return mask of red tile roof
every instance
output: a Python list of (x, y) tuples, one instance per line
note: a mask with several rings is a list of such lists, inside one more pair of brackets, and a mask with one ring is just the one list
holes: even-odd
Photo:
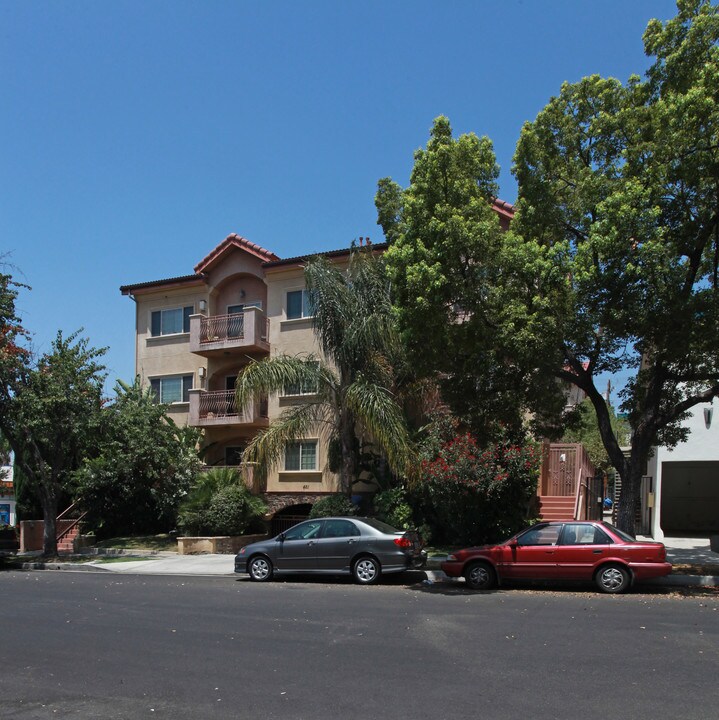
[(493, 203), (493, 207), (497, 213), (501, 216), (505, 217), (510, 220), (514, 217), (515, 209), (513, 205), (509, 203), (498, 198), (496, 198)]
[(241, 249), (258, 258), (264, 262), (279, 260), (277, 255), (246, 239), (234, 233), (231, 234), (200, 262), (194, 268), (196, 273), (200, 273), (205, 272), (228, 251), (235, 248)]

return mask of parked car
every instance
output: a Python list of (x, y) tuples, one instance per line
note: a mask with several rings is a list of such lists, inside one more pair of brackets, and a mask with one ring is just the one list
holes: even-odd
[(0, 551), (7, 553), (13, 553), (19, 549), (19, 545), (16, 527), (5, 525), (0, 525)]
[(417, 532), (398, 530), (380, 521), (371, 518), (347, 517), (331, 517), (304, 521), (272, 538), (247, 545), (235, 556), (235, 573), (248, 573), (253, 581), (268, 581), (277, 573), (304, 573), (351, 574), (358, 583), (367, 585), (375, 583), (382, 574), (397, 573), (413, 568), (423, 567), (427, 559)]
[(608, 523), (571, 521), (567, 522), (542, 522), (499, 544), (463, 549), (450, 554), (440, 567), (450, 577), (464, 577), (469, 588), (480, 590), (491, 589), (504, 579), (579, 580), (594, 581), (601, 592), (620, 593), (626, 591), (635, 580), (665, 576), (671, 572), (672, 566), (666, 559), (666, 548), (661, 542), (640, 542)]

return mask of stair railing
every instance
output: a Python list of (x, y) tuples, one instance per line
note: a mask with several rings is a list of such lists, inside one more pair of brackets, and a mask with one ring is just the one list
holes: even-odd
[[(73, 529), (77, 527), (87, 514), (86, 512), (82, 512), (77, 518), (73, 518), (71, 523), (67, 527), (56, 533), (56, 542), (58, 543), (70, 533)], [(55, 519), (58, 524), (61, 520), (72, 519), (68, 516), (77, 509), (77, 504), (73, 503)]]

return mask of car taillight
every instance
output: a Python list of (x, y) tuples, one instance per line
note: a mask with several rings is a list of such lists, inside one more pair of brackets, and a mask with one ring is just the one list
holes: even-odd
[(399, 538), (394, 538), (394, 542), (398, 547), (403, 548), (411, 548), (413, 545), (412, 541), (406, 537), (401, 537)]

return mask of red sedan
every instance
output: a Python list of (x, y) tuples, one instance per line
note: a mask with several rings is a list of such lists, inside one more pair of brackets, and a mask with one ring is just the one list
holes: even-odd
[(450, 577), (465, 577), (467, 585), (473, 589), (482, 590), (491, 589), (504, 579), (579, 580), (593, 580), (601, 592), (620, 593), (626, 591), (635, 580), (665, 576), (671, 572), (672, 566), (666, 559), (666, 547), (660, 542), (640, 542), (609, 524), (602, 522), (567, 521), (539, 523), (500, 544), (462, 549), (449, 555), (440, 568)]

